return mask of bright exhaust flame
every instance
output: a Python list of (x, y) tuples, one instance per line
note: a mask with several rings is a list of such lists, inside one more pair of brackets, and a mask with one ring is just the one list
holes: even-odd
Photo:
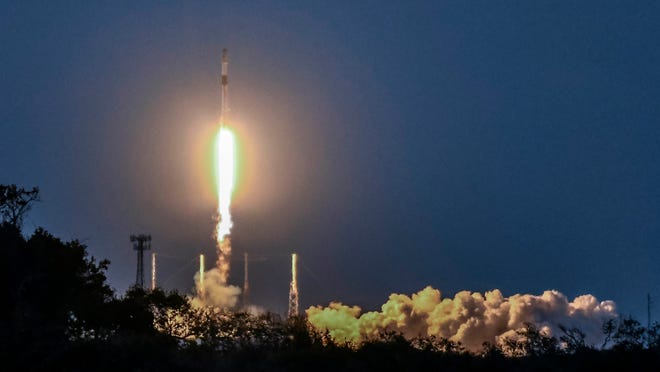
[(217, 263), (220, 274), (220, 279), (223, 284), (227, 282), (229, 271), (229, 267), (231, 252), (231, 244), (229, 235), (232, 227), (232, 223), (230, 207), (235, 180), (235, 140), (234, 135), (227, 127), (222, 126), (218, 132), (215, 144), (215, 167), (217, 184), (218, 204), (218, 222), (216, 228), (216, 237), (219, 257)]
[(205, 271), (203, 254), (200, 258), (200, 270), (195, 276), (195, 283), (198, 295), (193, 299), (194, 306), (212, 306), (218, 308), (231, 308), (235, 306), (240, 292), (240, 288), (228, 284), (230, 265), (231, 248), (230, 233), (232, 227), (231, 210), (230, 212), (231, 199), (235, 184), (235, 166), (236, 152), (235, 137), (231, 130), (222, 124), (215, 139), (213, 156), (218, 198), (217, 221), (215, 232), (218, 254), (217, 266)]

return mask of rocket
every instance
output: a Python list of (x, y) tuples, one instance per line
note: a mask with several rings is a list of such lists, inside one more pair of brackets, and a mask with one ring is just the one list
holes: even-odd
[(230, 111), (228, 103), (228, 52), (227, 48), (222, 50), (221, 69), (221, 105), (220, 122), (223, 126), (225, 123), (226, 116)]

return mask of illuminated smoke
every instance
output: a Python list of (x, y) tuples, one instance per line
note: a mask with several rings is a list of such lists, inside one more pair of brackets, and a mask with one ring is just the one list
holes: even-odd
[(596, 345), (602, 341), (601, 325), (607, 320), (617, 316), (615, 303), (611, 301), (598, 301), (593, 295), (582, 295), (569, 302), (565, 295), (555, 290), (547, 290), (540, 295), (518, 294), (505, 298), (498, 289), (483, 293), (460, 291), (453, 298), (442, 298), (440, 291), (429, 286), (410, 297), (402, 294), (391, 294), (388, 301), (381, 307), (381, 311), (362, 313), (358, 306), (350, 307), (333, 301), (328, 307), (314, 306), (306, 310), (309, 321), (316, 328), (323, 331), (328, 330), (333, 339), (340, 342), (348, 341), (358, 344), (367, 339), (377, 337), (380, 331), (391, 330), (399, 332), (410, 338), (420, 336), (437, 336), (460, 342), (470, 351), (480, 351), (484, 342), (497, 344), (516, 330), (524, 327), (526, 322), (532, 323), (556, 337), (560, 336), (559, 325), (580, 328), (586, 335), (586, 343)]
[(198, 295), (192, 299), (192, 304), (196, 306), (211, 306), (219, 308), (231, 308), (236, 306), (241, 291), (238, 287), (226, 284), (222, 278), (222, 272), (216, 267), (204, 272), (198, 272), (194, 278)]

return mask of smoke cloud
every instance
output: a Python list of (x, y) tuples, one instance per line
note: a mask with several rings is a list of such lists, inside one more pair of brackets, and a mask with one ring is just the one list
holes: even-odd
[(204, 279), (202, 284), (200, 281), (200, 276), (199, 271), (194, 278), (196, 288), (197, 296), (193, 298), (192, 303), (196, 306), (211, 306), (221, 308), (231, 308), (237, 305), (239, 296), (241, 292), (240, 288), (235, 286), (226, 284), (224, 275), (219, 268), (213, 268), (204, 273)]
[(362, 313), (360, 307), (331, 302), (328, 307), (312, 306), (306, 310), (309, 322), (318, 330), (327, 331), (334, 340), (340, 342), (348, 341), (358, 344), (370, 338), (377, 337), (382, 330), (394, 330), (410, 338), (420, 336), (437, 336), (460, 342), (469, 351), (476, 352), (481, 350), (484, 342), (498, 344), (507, 336), (524, 327), (527, 322), (532, 323), (552, 335), (560, 336), (559, 324), (568, 328), (577, 327), (585, 333), (587, 344), (598, 345), (603, 339), (601, 328), (603, 322), (617, 316), (615, 303), (611, 301), (598, 301), (596, 297), (588, 294), (577, 297), (570, 302), (565, 295), (555, 290), (547, 290), (540, 295), (520, 294), (504, 297), (499, 289), (482, 293), (466, 291), (459, 292), (452, 298), (442, 298), (440, 290), (428, 286), (410, 297), (402, 294), (391, 294), (388, 301), (377, 311)]

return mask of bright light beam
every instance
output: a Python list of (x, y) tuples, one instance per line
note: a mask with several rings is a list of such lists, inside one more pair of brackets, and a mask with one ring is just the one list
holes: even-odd
[(234, 189), (235, 175), (235, 138), (230, 129), (223, 125), (220, 128), (217, 135), (215, 145), (215, 159), (218, 201), (218, 222), (216, 228), (216, 237), (219, 254), (217, 265), (220, 271), (222, 283), (226, 283), (228, 278), (231, 252), (231, 245), (229, 237), (232, 226), (231, 212), (230, 210), (232, 193)]

